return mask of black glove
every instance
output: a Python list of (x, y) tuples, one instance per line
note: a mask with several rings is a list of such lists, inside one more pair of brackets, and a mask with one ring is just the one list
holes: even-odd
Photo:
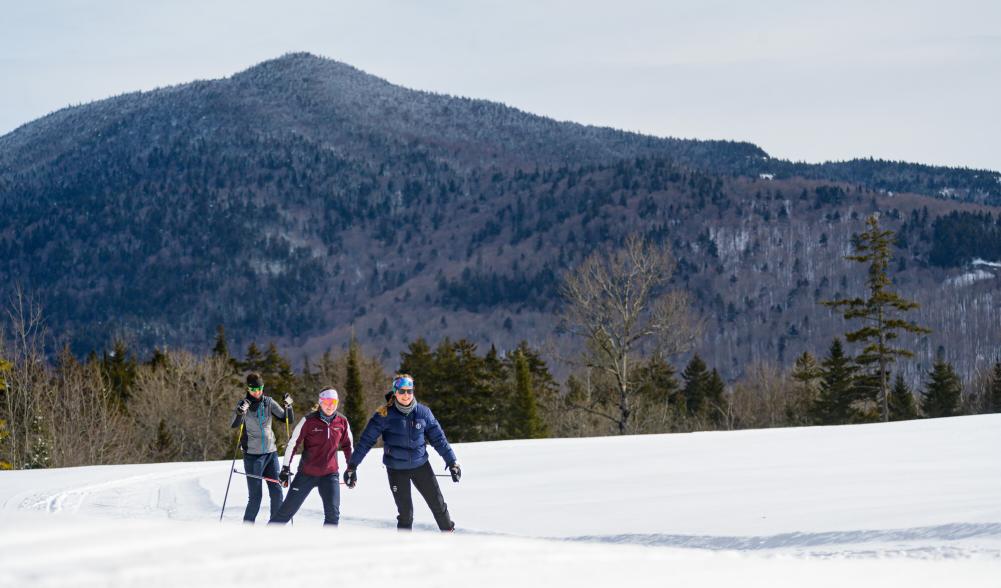
[(289, 393), (286, 393), (283, 399), (285, 408), (291, 408), (293, 404), (293, 400)]
[(283, 466), (279, 474), (278, 478), (282, 486), (287, 488), (289, 484), (290, 470), (289, 466)]
[(349, 467), (345, 472), (343, 477), (345, 483), (348, 488), (354, 488), (357, 482), (357, 475), (355, 467)]
[(457, 462), (448, 467), (452, 478), (453, 482), (459, 483), (461, 476), (461, 468)]
[(250, 406), (250, 400), (244, 399), (240, 401), (237, 407), (237, 411), (241, 414), (246, 414)]

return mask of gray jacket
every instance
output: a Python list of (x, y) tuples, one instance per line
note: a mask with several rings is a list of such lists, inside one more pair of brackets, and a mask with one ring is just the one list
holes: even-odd
[(239, 413), (238, 408), (234, 408), (234, 416), (231, 427), (236, 429), (241, 423), (245, 424), (241, 438), (240, 445), (246, 454), (258, 455), (277, 451), (274, 433), (271, 426), (272, 422), (272, 416), (284, 421), (287, 417), (290, 422), (294, 419), (293, 412), (291, 408), (286, 411), (277, 401), (263, 394), (260, 399), (254, 399), (248, 395), (246, 399), (251, 403), (246, 415)]

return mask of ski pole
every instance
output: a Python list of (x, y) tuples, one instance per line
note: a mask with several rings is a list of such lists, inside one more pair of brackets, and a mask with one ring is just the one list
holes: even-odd
[(289, 422), (288, 411), (288, 407), (286, 407), (285, 410), (285, 422), (287, 445), (290, 441)]
[(237, 470), (234, 467), (233, 473), (239, 474), (251, 478), (260, 479), (269, 482), (275, 483), (281, 485), (281, 481), (277, 479), (263, 476), (251, 474)]
[(235, 470), (235, 462), (240, 439), (242, 438), (242, 432), (245, 424), (241, 422), (237, 437), (237, 442), (233, 452), (234, 454), (228, 481), (225, 493), (219, 520), (222, 522), (232, 478), (232, 475)]
[[(289, 423), (289, 416), (288, 414), (289, 408), (287, 405), (284, 409), (285, 417), (286, 439), (286, 449), (291, 440), (290, 441)], [(290, 517), (290, 522), (294, 527), (294, 517)]]
[[(269, 482), (277, 483), (281, 486), (283, 484), (279, 480), (272, 478), (250, 474), (243, 472), (234, 469), (234, 473), (243, 475), (247, 477), (259, 479)], [(339, 481), (339, 484), (346, 484), (342, 481)]]

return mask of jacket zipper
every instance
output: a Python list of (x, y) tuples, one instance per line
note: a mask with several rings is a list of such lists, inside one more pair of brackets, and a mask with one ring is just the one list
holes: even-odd
[(261, 410), (261, 403), (258, 406), (258, 419), (261, 432), (262, 448), (262, 454), (266, 452), (265, 429), (264, 424), (264, 415)]

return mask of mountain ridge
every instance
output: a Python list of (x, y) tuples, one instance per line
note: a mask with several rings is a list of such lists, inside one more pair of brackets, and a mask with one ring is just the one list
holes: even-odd
[[(867, 213), (880, 212), (908, 243), (899, 280), (910, 288), (935, 288), (948, 276), (928, 262), (938, 215), (958, 210), (986, 211), (1001, 193), (996, 173), (865, 160), (815, 165), (776, 161), (751, 143), (660, 138), (548, 119), (492, 102), (407, 90), (342, 63), (305, 54), (290, 54), (225, 78), (125, 95), (53, 113), (0, 138), (0, 201), (10, 213), (0, 224), (2, 290), (17, 282), (44, 301), (54, 326), (84, 352), (125, 333), (142, 345), (203, 346), (219, 323), (227, 326), (237, 342), (273, 338), (314, 355), (356, 329), (364, 343), (389, 360), (402, 344), (388, 319), (406, 324), (407, 338), (467, 335), (477, 342), (512, 346), (520, 338), (541, 342), (553, 329), (558, 277), (594, 249), (616, 246), (630, 230), (671, 246), (679, 262), (673, 284), (693, 291), (696, 307), (716, 328), (701, 348), (728, 376), (738, 374), (749, 361), (785, 361), (802, 348), (816, 353), (843, 325), (815, 302), (861, 286), (861, 278), (839, 255)], [(974, 357), (996, 344), (998, 335), (982, 333), (961, 350)], [(958, 333), (922, 342), (925, 358), (939, 345), (960, 346)], [(957, 296), (986, 301), (994, 283), (975, 284)], [(941, 324), (940, 300), (927, 315)]]

